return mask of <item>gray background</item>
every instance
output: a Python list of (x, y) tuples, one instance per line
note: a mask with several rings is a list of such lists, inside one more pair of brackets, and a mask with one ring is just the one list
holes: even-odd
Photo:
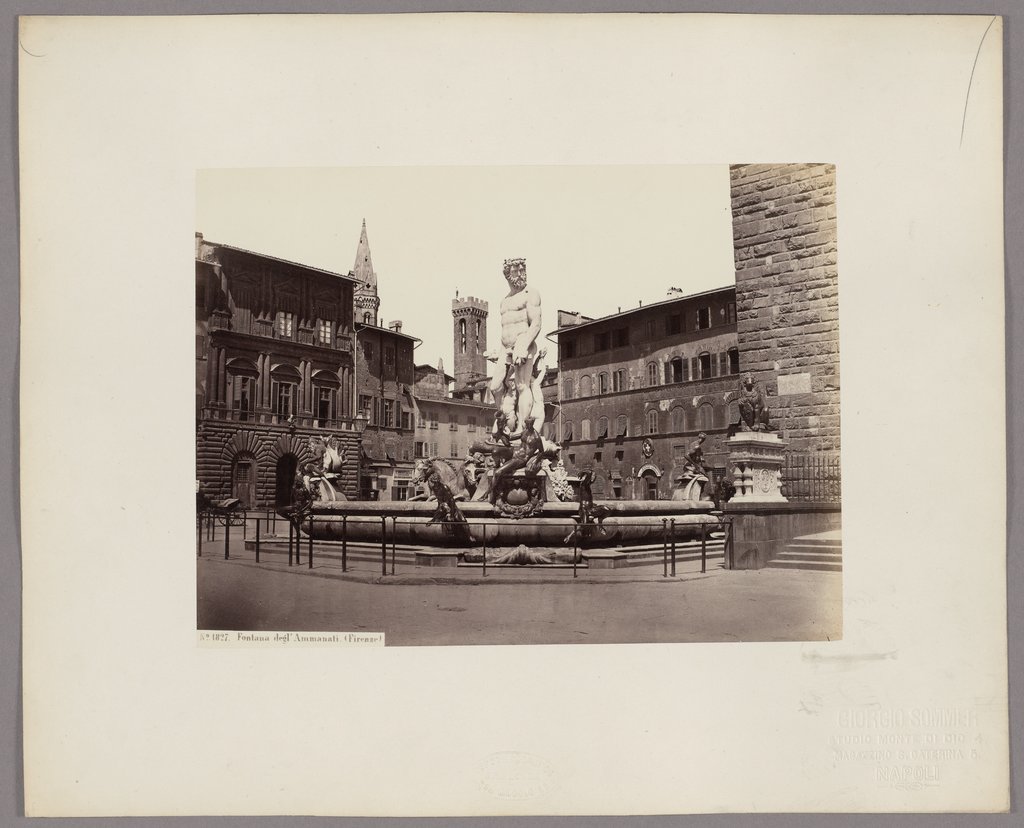
[[(380, 820), (276, 817), (256, 818), (130, 818), (115, 820), (118, 826), (185, 826), (226, 825), (289, 826), (421, 824), (483, 826), (595, 825), (662, 826), (769, 826), (775, 828), (827, 825), (848, 828), (903, 826), (1019, 826), (1024, 823), (1021, 813), (1022, 685), (1024, 681), (1024, 593), (1024, 560), (1015, 552), (1024, 546), (1024, 497), (1015, 484), (1024, 462), (1023, 416), (1024, 382), (1018, 380), (1024, 324), (1024, 292), (1020, 277), (1024, 254), (1024, 235), (1020, 234), (1024, 181), (1020, 152), (1022, 93), (1024, 59), (1016, 41), (1024, 27), (1024, 6), (1017, 2), (978, 2), (974, 0), (847, 2), (840, 0), (704, 0), (613, 2), (607, 0), (432, 2), (421, 0), (363, 1), (287, 0), (49, 0), (4, 2), (0, 17), (5, 36), (0, 42), (0, 101), (2, 105), (0, 157), (0, 380), (9, 400), (0, 409), (0, 617), (5, 634), (0, 636), (0, 826), (28, 824), (22, 802), (20, 671), (20, 542), (18, 488), (18, 348), (19, 326), (17, 182), (17, 16), (24, 14), (171, 14), (481, 11), (593, 12), (635, 11), (805, 13), (999, 14), (1004, 16), (1005, 119), (1006, 341), (1008, 488), (1008, 598), (1011, 754), (1013, 770), (1013, 812), (1006, 815), (742, 815), (611, 818), (545, 818)], [(48, 825), (114, 824), (114, 820), (67, 819), (47, 820)], [(964, 434), (963, 450), (970, 454), (969, 434)]]

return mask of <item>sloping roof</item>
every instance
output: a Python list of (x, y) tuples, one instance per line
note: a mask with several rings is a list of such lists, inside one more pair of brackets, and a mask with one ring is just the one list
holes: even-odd
[[(338, 273), (313, 266), (250, 250), (230, 245), (203, 239), (203, 243), (212, 247), (265, 260), (303, 269), (309, 271), (344, 279), (355, 282), (359, 281), (351, 275)], [(196, 261), (206, 261), (201, 258)]]

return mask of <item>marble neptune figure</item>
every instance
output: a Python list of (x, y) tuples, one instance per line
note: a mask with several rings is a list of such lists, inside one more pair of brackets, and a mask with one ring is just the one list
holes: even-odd
[(510, 290), (500, 303), (501, 350), (491, 357), (498, 362), (490, 386), (491, 397), (507, 419), (509, 430), (518, 431), (532, 416), (535, 430), (540, 431), (544, 421), (544, 404), (541, 388), (546, 350), (539, 347), (537, 341), (541, 328), (541, 298), (538, 290), (527, 286), (525, 259), (505, 259), (503, 271)]

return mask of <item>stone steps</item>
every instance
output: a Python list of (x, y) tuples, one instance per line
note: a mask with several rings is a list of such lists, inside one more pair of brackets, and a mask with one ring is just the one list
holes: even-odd
[(842, 572), (842, 547), (839, 541), (831, 539), (805, 538), (797, 538), (787, 544), (783, 552), (767, 563), (767, 568), (828, 572)]

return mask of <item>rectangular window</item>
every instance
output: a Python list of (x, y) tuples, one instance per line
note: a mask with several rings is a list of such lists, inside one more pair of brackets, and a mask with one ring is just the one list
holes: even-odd
[(653, 319), (648, 319), (645, 326), (646, 337), (649, 341), (657, 338), (657, 321)]
[(413, 426), (413, 420), (411, 412), (402, 412), (402, 426), (401, 426), (403, 430), (412, 430)]
[(678, 358), (672, 360), (671, 364), (672, 372), (672, 383), (679, 383), (683, 381), (683, 360)]
[(359, 412), (369, 420), (367, 421), (372, 421), (373, 407), (372, 397), (366, 395), (359, 395)]
[(625, 374), (624, 370), (620, 369), (613, 372), (613, 392), (621, 392), (626, 390)]
[(417, 425), (420, 427), (426, 427), (427, 423), (425, 412), (421, 410), (419, 412)]
[(681, 334), (683, 332), (682, 315), (677, 313), (668, 316), (666, 320), (666, 330), (669, 335)]
[(594, 339), (594, 346), (595, 352), (601, 352), (609, 349), (610, 343), (610, 334), (607, 332), (595, 334)]
[(476, 416), (467, 416), (467, 430), (471, 432), (475, 432), (476, 428)]
[(254, 399), (255, 385), (254, 379), (237, 375), (232, 378), (232, 406), (235, 416), (238, 420), (245, 421), (249, 420), (252, 403), (250, 402)]
[(577, 354), (576, 339), (566, 339), (561, 342), (561, 354), (563, 359), (567, 359), (575, 357)]
[(459, 448), (457, 443), (453, 441), (450, 447), (450, 457), (455, 458), (459, 457)]
[(333, 406), (334, 394), (332, 388), (321, 387), (317, 389), (316, 407), (317, 405), (317, 426), (324, 427), (328, 425), (328, 421), (333, 418)]
[(623, 327), (615, 330), (613, 333), (613, 343), (614, 347), (621, 347), (629, 345), (629, 331), (628, 327)]
[(393, 367), (395, 363), (395, 348), (391, 345), (384, 345), (383, 352), (384, 366)]
[(273, 407), (274, 413), (282, 417), (287, 417), (293, 415), (294, 385), (290, 383), (274, 381), (272, 384), (272, 389)]
[(450, 418), (449, 427), (450, 431), (457, 431), (458, 427), (458, 414), (453, 412), (450, 414)]
[(330, 346), (332, 343), (332, 323), (328, 320), (320, 320), (318, 328), (318, 340), (321, 345)]
[(569, 400), (573, 398), (573, 383), (572, 379), (567, 379), (563, 381), (562, 390), (562, 400)]
[(727, 304), (726, 309), (726, 320), (727, 324), (731, 324), (736, 322), (736, 302), (732, 302)]
[(711, 315), (709, 307), (698, 308), (697, 315), (697, 330), (703, 330), (711, 327)]
[(427, 443), (419, 441), (414, 442), (414, 454), (417, 459), (426, 457), (426, 453)]
[(431, 456), (436, 458), (439, 454), (438, 449), (438, 444), (439, 443), (435, 442), (430, 443), (431, 451)]
[(292, 338), (293, 333), (293, 314), (290, 312), (278, 312), (277, 317), (277, 333), (280, 338)]
[(430, 427), (432, 429), (438, 429), (438, 415), (436, 411), (433, 411), (429, 413)]
[(382, 426), (390, 428), (395, 426), (395, 401), (388, 399), (383, 399), (383, 411)]
[(362, 344), (363, 348), (364, 358), (370, 363), (373, 359), (374, 355), (374, 351), (373, 342), (369, 340), (364, 340)]

